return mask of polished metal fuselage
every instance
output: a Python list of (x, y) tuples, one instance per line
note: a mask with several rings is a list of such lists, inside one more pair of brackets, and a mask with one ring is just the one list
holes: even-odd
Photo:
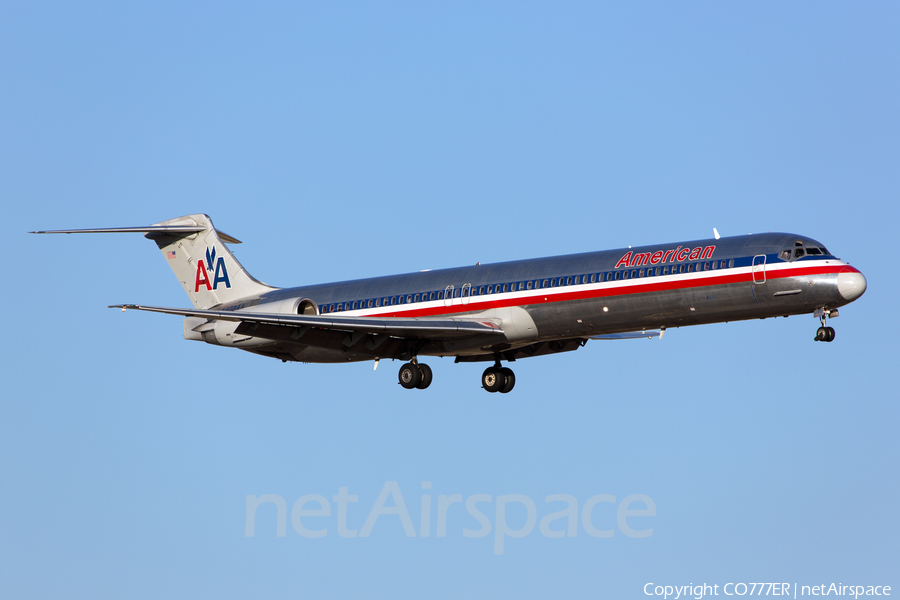
[(592, 336), (731, 321), (811, 313), (818, 309), (833, 309), (852, 301), (841, 294), (838, 277), (858, 271), (829, 253), (793, 258), (795, 248), (824, 248), (816, 240), (793, 234), (771, 233), (499, 263), (275, 290), (245, 303), (264, 311), (266, 306), (298, 306), (305, 301), (321, 314), (333, 312), (346, 316), (406, 317), (471, 316), (503, 322), (504, 340), (491, 336), (435, 341), (394, 338), (347, 345), (313, 333), (293, 341), (287, 328), (267, 327), (265, 338), (251, 338), (259, 328), (237, 327), (245, 337), (237, 347), (273, 357), (306, 362), (341, 362), (387, 358), (407, 358), (417, 355), (455, 356), (459, 360), (507, 360), (576, 349)]

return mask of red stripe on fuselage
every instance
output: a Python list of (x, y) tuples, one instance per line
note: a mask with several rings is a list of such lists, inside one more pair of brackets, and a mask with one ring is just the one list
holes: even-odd
[[(651, 282), (656, 277), (628, 280), (641, 282), (614, 287), (566, 292), (555, 291), (567, 287), (545, 288), (538, 290), (529, 290), (533, 294), (528, 296), (495, 300), (479, 300), (485, 296), (473, 296), (469, 303), (425, 308), (413, 308), (385, 313), (366, 314), (359, 316), (386, 317), (402, 317), (406, 318), (479, 312), (495, 308), (541, 304), (610, 297), (683, 289), (698, 288), (737, 283), (753, 283), (752, 273), (738, 273), (740, 274), (696, 277), (663, 282)], [(766, 281), (784, 278), (859, 271), (848, 265), (828, 266), (769, 270), (765, 271)]]

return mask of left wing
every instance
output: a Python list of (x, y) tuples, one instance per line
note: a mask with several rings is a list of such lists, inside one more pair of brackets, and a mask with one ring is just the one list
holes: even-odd
[(184, 309), (128, 304), (110, 306), (110, 308), (130, 309), (176, 315), (253, 324), (275, 325), (311, 328), (342, 333), (379, 334), (405, 338), (426, 339), (436, 341), (485, 334), (503, 334), (499, 319), (459, 318), (448, 318), (402, 319), (398, 318), (322, 316), (191, 309)]

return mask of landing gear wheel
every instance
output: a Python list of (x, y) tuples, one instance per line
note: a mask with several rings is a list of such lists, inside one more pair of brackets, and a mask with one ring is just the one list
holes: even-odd
[(428, 388), (432, 381), (433, 377), (432, 371), (430, 367), (426, 364), (419, 362), (417, 366), (421, 374), (421, 379), (415, 387), (418, 389), (424, 389)]
[(482, 384), (484, 389), (490, 393), (494, 393), (502, 390), (505, 384), (505, 375), (500, 368), (494, 367), (490, 367), (482, 373)]
[(516, 382), (514, 372), (510, 369), (505, 367), (500, 369), (500, 371), (503, 375), (505, 379), (504, 384), (500, 392), (505, 394), (510, 392), (514, 387)]
[(828, 330), (829, 328), (823, 327), (825, 326), (821, 326), (817, 329), (814, 341), (829, 341), (828, 338), (829, 337)]
[(830, 342), (834, 340), (835, 338), (835, 329), (829, 326), (825, 327), (826, 331), (826, 337), (825, 341)]
[(419, 366), (412, 363), (406, 363), (400, 367), (398, 376), (400, 385), (406, 389), (412, 389), (418, 386), (422, 378), (422, 374), (419, 368)]

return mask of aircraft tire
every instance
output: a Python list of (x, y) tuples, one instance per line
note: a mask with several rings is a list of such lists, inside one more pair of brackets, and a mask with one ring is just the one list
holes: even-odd
[(505, 381), (503, 386), (500, 392), (505, 394), (510, 392), (514, 388), (516, 380), (514, 372), (510, 369), (505, 367), (500, 369), (501, 372), (504, 376)]
[(491, 393), (499, 392), (503, 387), (505, 383), (505, 376), (502, 371), (503, 370), (494, 367), (490, 367), (482, 373), (482, 384), (484, 389)]
[(422, 378), (422, 374), (417, 365), (410, 363), (406, 363), (400, 367), (398, 375), (400, 385), (406, 389), (413, 389), (419, 384)]
[(822, 326), (817, 329), (816, 334), (814, 340), (817, 341), (828, 341), (828, 332), (826, 327)]
[(433, 374), (431, 369), (428, 365), (420, 362), (417, 366), (421, 374), (421, 378), (419, 382), (415, 387), (418, 389), (425, 389), (429, 387), (433, 379)]
[(825, 341), (830, 342), (834, 340), (836, 335), (835, 332), (834, 328), (830, 327), (826, 327), (827, 336), (826, 337)]

